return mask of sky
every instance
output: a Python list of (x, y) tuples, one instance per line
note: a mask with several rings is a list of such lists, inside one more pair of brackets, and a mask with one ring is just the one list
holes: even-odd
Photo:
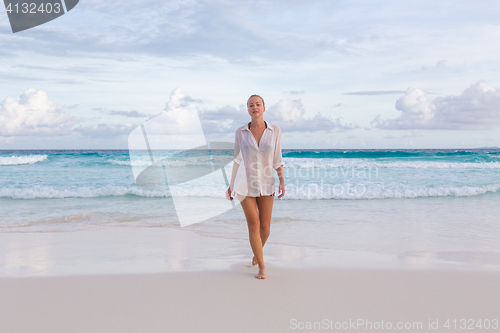
[(75, 8), (56, 20), (13, 34), (5, 10), (0, 15), (0, 149), (128, 149), (128, 135), (137, 127), (165, 113), (177, 115), (175, 108), (186, 107), (196, 110), (209, 140), (233, 142), (235, 130), (251, 119), (245, 108), (248, 97), (257, 93), (264, 98), (266, 108), (264, 119), (282, 128), (282, 149), (376, 149), (471, 148), (500, 146), (500, 3), (496, 1), (329, 1), (301, 0), (251, 1), (81, 0)]

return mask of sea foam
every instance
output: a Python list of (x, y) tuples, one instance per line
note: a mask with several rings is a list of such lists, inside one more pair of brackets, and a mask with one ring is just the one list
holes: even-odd
[(417, 160), (418, 161), (375, 161), (368, 159), (324, 159), (302, 158), (283, 158), (286, 167), (295, 168), (337, 168), (341, 167), (356, 168), (398, 168), (421, 169), (500, 169), (500, 162), (441, 162)]
[(14, 156), (0, 157), (0, 166), (10, 166), (15, 165), (32, 164), (43, 161), (47, 159), (47, 155), (40, 155), (18, 156), (12, 155)]
[[(359, 184), (326, 184), (320, 185), (313, 183), (308, 183), (298, 186), (291, 183), (286, 185), (286, 191), (285, 200), (302, 200), (335, 199), (346, 200), (403, 198), (434, 197), (455, 196), (453, 197), (475, 196), (490, 193), (499, 193), (500, 184), (494, 184), (479, 186), (438, 186), (434, 187), (397, 184), (399, 185), (387, 185), (373, 184), (369, 185)], [(80, 187), (68, 189), (59, 189), (49, 186), (35, 186), (31, 188), (11, 188), (5, 187), (0, 189), (0, 197), (15, 199), (50, 199), (73, 198), (91, 198), (132, 195), (142, 197), (171, 197), (170, 190), (147, 190), (132, 186), (114, 186), (109, 185), (101, 187)], [(223, 198), (225, 188), (214, 186), (210, 187), (185, 187), (177, 190), (175, 195), (183, 197), (202, 197)]]

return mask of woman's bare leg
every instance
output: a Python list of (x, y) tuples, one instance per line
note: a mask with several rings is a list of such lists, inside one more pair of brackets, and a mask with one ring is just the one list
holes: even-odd
[(259, 272), (256, 276), (256, 278), (265, 278), (265, 267), (263, 258), (262, 243), (260, 232), (260, 225), (259, 214), (257, 210), (257, 203), (255, 197), (248, 197), (241, 201), (240, 203), (244, 211), (247, 222), (249, 233), (249, 238), (251, 247), (259, 266)]
[[(260, 228), (259, 232), (261, 238), (262, 246), (263, 248), (270, 234), (270, 228), (272, 212), (274, 200), (274, 196), (264, 196), (262, 197), (257, 197), (256, 200), (258, 211), (260, 223)], [(257, 260), (256, 260), (255, 255), (252, 262), (252, 266), (253, 265), (257, 264)]]
[(270, 227), (274, 200), (274, 196), (265, 196), (256, 198), (257, 205), (259, 214), (260, 226), (260, 232), (262, 243), (262, 247), (265, 244), (270, 234)]

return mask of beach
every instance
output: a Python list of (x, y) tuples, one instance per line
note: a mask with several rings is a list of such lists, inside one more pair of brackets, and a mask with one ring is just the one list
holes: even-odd
[[(265, 280), (256, 280), (257, 267), (249, 267), (251, 253), (246, 240), (204, 236), (185, 228), (129, 228), (123, 227), (73, 232), (21, 233), (0, 234), (1, 267), (0, 290), (0, 311), (3, 332), (251, 332), (326, 331), (392, 331), (398, 324), (402, 330), (427, 332), (434, 331), (461, 331), (443, 327), (449, 319), (448, 325), (458, 325), (465, 320), (467, 325), (487, 322), (492, 328), (499, 315), (500, 298), (498, 258), (494, 253), (440, 252), (375, 253), (368, 251), (345, 251), (278, 244), (270, 240), (265, 249), (268, 275)], [(439, 330), (429, 328), (430, 323), (439, 326)]]
[(257, 270), (239, 266), (227, 271), (185, 272), (157, 274), (138, 274), (89, 276), (39, 277), (18, 279), (0, 278), (1, 296), (0, 307), (2, 332), (212, 332), (257, 332), (322, 331), (390, 331), (395, 329), (413, 332), (462, 331), (466, 327), (474, 327), (473, 331), (492, 330), (499, 315), (500, 301), (499, 272), (448, 271), (424, 270), (419, 271), (399, 270), (303, 269), (286, 269), (270, 267), (266, 281), (251, 277)]
[(1, 72), (0, 117), (0, 333), (186, 333), (379, 332), (500, 332), (500, 81), (495, 68), (499, 62), (500, 1), (197, 1), (132, 1), (104, 0), (22, 1), (4, 0), (5, 15), (0, 15)]
[[(241, 206), (236, 205), (205, 220), (181, 226), (178, 219), (181, 207), (188, 213), (193, 204), (179, 207), (179, 202), (224, 202), (224, 183), (214, 178), (200, 179), (186, 185), (175, 199), (168, 190), (147, 190), (136, 186), (131, 167), (147, 168), (148, 160), (130, 160), (127, 151), (2, 151), (0, 158), (0, 313), (3, 332), (253, 332), (322, 331), (326, 330), (387, 331), (395, 330), (428, 331), (494, 330), (498, 324), (500, 261), (499, 237), (500, 151), (433, 150), (401, 151), (310, 151), (284, 150), (286, 192), (284, 199), (275, 199), (270, 237), (264, 248), (267, 279), (256, 280), (257, 267), (248, 267), (252, 258), (246, 223)], [(174, 161), (171, 167), (182, 168), (201, 163), (195, 155), (187, 161)]]

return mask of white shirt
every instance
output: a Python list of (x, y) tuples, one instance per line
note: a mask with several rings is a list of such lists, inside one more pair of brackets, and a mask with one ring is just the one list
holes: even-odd
[(250, 123), (237, 129), (235, 136), (234, 162), (239, 165), (234, 184), (231, 196), (234, 197), (236, 193), (246, 196), (253, 197), (272, 195), (275, 191), (275, 180), (272, 168), (277, 169), (284, 164), (282, 157), (281, 144), (281, 130), (278, 126), (269, 124), (265, 121), (266, 127), (258, 145), (253, 135), (248, 127)]

